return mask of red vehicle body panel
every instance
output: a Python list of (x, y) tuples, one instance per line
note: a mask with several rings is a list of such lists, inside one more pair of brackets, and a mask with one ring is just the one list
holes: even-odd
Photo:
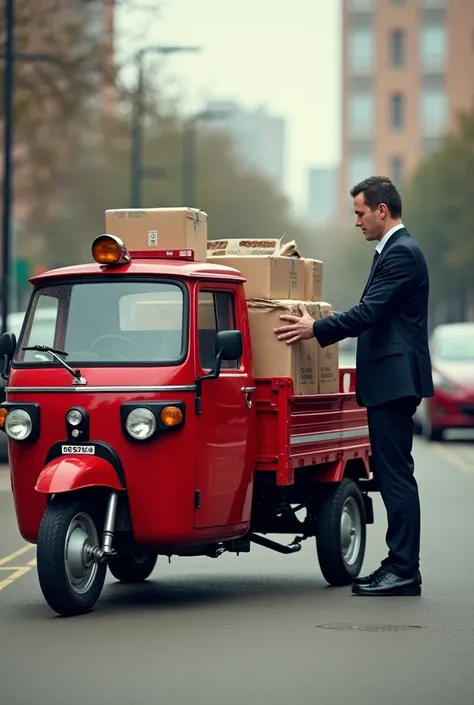
[[(318, 482), (337, 482), (342, 480), (348, 461), (358, 461), (361, 477), (370, 477), (369, 463), (370, 449), (366, 411), (357, 405), (354, 390), (356, 372), (352, 369), (340, 369), (340, 394), (305, 396), (293, 396), (293, 384), (291, 379), (257, 380), (258, 432), (259, 442), (255, 467), (259, 471), (276, 472), (278, 485), (294, 485), (297, 470), (305, 468), (305, 481)], [(350, 382), (349, 390), (344, 391), (344, 382), (348, 377)]]
[(94, 456), (60, 456), (47, 464), (39, 476), (35, 488), (37, 492), (44, 494), (56, 494), (91, 487), (101, 486), (120, 491), (124, 490), (112, 465), (104, 459)]
[(438, 370), (436, 365), (432, 365), (434, 372), (438, 371), (453, 383), (453, 389), (448, 391), (442, 387), (436, 387), (434, 397), (424, 400), (428, 407), (429, 419), (433, 427), (448, 429), (474, 428), (474, 364), (464, 365), (458, 364), (457, 369), (457, 375), (450, 376), (442, 366)]

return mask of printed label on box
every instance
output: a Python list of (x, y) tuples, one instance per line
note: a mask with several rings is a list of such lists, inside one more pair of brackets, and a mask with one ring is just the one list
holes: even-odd
[(148, 233), (148, 246), (151, 247), (156, 247), (158, 244), (158, 235), (157, 230), (150, 230)]

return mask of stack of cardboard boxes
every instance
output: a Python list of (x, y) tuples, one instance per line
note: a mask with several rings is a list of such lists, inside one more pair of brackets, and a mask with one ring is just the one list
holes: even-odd
[(339, 392), (338, 345), (320, 348), (315, 340), (303, 341), (291, 346), (277, 339), (273, 330), (282, 324), (280, 316), (285, 313), (299, 315), (298, 304), (302, 303), (316, 320), (331, 314), (332, 306), (322, 300), (322, 261), (300, 257), (294, 242), (282, 244), (280, 239), (207, 240), (207, 215), (201, 211), (187, 208), (169, 209), (106, 210), (106, 232), (120, 237), (130, 250), (193, 249), (197, 260), (221, 264), (238, 269), (246, 280), (244, 285), (250, 320), (254, 377), (292, 377), (296, 394), (329, 394)]
[(321, 261), (300, 257), (294, 241), (283, 245), (280, 240), (231, 240), (209, 241), (208, 246), (208, 262), (230, 266), (240, 271), (247, 281), (244, 286), (246, 295), (251, 330), (254, 377), (292, 377), (296, 394), (326, 394), (339, 392), (338, 365), (338, 345), (321, 348), (314, 339), (303, 341), (291, 346), (278, 340), (274, 332), (275, 328), (284, 324), (279, 317), (286, 313), (300, 315), (298, 307), (301, 303), (316, 320), (331, 314), (332, 306), (322, 300), (322, 283), (323, 265)]

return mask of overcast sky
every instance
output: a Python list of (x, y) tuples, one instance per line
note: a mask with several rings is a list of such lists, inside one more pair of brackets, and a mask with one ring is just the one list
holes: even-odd
[[(306, 169), (313, 164), (337, 164), (340, 151), (340, 0), (164, 0), (162, 13), (146, 13), (121, 9), (118, 24), (119, 52), (128, 54), (140, 44), (171, 44), (198, 45), (203, 48), (200, 55), (177, 55), (167, 60), (166, 77), (176, 77), (177, 85), (183, 92), (185, 111), (201, 110), (209, 99), (233, 99), (250, 108), (265, 105), (268, 110), (285, 118), (287, 122), (286, 175), (288, 193), (300, 207), (305, 205), (307, 182)], [(153, 0), (140, 0), (154, 7)]]

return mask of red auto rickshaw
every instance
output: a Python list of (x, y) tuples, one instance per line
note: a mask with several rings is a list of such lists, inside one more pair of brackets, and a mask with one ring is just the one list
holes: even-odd
[[(287, 555), (300, 550), (302, 541), (315, 536), (320, 567), (330, 585), (347, 585), (360, 571), (364, 557), (367, 524), (373, 522), (369, 443), (366, 412), (355, 403), (354, 370), (340, 371), (341, 393), (295, 397), (291, 378), (254, 379), (248, 313), (242, 274), (233, 268), (194, 261), (192, 251), (130, 252), (119, 238), (103, 234), (91, 245), (94, 263), (48, 271), (32, 279), (33, 289), (18, 343), (13, 334), (5, 333), (0, 342), (3, 376), (7, 379), (6, 402), (0, 406), (0, 428), (8, 435), (12, 488), (19, 530), (26, 541), (36, 544), (39, 585), (47, 602), (59, 615), (76, 615), (92, 610), (101, 593), (108, 568), (119, 581), (134, 583), (148, 579), (159, 556), (210, 556), (249, 552), (252, 542)], [(50, 312), (51, 328), (39, 341), (34, 328), (46, 309)], [(295, 535), (287, 546), (265, 537), (270, 533)]]

